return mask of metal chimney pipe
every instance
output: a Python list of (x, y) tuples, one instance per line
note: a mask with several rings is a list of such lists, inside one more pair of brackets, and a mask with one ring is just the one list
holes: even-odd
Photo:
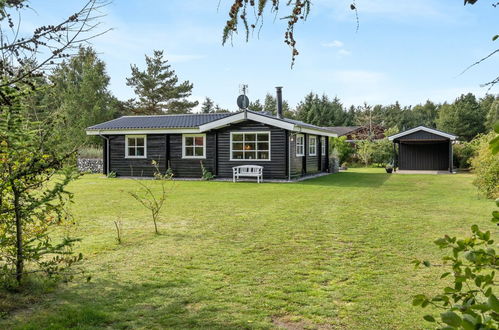
[(283, 117), (282, 92), (282, 88), (284, 87), (276, 87), (277, 103), (277, 118), (278, 118), (282, 119)]

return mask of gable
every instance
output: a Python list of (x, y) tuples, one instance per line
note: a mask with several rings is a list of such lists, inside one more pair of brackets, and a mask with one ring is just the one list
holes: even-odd
[(412, 139), (413, 140), (421, 139), (422, 140), (444, 140), (448, 139), (451, 140), (455, 140), (457, 137), (451, 134), (447, 133), (434, 129), (423, 126), (418, 126), (418, 127), (396, 134), (388, 137), (389, 141), (405, 139), (406, 140)]

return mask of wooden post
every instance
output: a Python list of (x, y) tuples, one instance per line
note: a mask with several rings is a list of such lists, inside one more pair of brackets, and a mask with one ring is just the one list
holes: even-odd
[(453, 149), (452, 142), (453, 141), (449, 140), (449, 169), (450, 173), (453, 173)]

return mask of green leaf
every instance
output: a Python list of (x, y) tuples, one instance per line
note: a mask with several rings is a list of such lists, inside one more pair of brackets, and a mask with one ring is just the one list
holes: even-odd
[(475, 318), (472, 316), (468, 314), (464, 314), (463, 316), (463, 320), (461, 326), (466, 330), (474, 330), (475, 328), (476, 323), (477, 323)]
[(454, 312), (450, 311), (448, 311), (444, 313), (441, 313), (441, 318), (443, 322), (451, 326), (456, 327), (460, 326), (462, 322), (462, 320), (460, 316)]
[(435, 318), (433, 316), (429, 315), (426, 315), (423, 317), (426, 321), (431, 322), (436, 322)]
[(488, 304), (490, 307), (494, 312), (499, 313), (499, 302), (495, 295), (493, 294), (491, 294), (488, 299)]
[(431, 265), (431, 263), (429, 261), (425, 260), (424, 259), (423, 264), (425, 267), (430, 267)]
[(496, 36), (493, 36), (492, 40), (495, 41), (499, 38), (499, 35), (494, 35)]
[(452, 273), (448, 272), (445, 272), (447, 273), (443, 273), (440, 278), (442, 279), (446, 277)]

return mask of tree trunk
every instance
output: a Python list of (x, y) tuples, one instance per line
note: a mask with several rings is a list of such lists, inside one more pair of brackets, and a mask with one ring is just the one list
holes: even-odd
[(14, 204), (16, 227), (16, 248), (17, 252), (16, 263), (16, 281), (20, 284), (22, 280), (24, 268), (23, 243), (23, 232), (21, 214), (19, 200), (19, 191), (15, 187), (15, 183), (11, 182), (14, 198)]

